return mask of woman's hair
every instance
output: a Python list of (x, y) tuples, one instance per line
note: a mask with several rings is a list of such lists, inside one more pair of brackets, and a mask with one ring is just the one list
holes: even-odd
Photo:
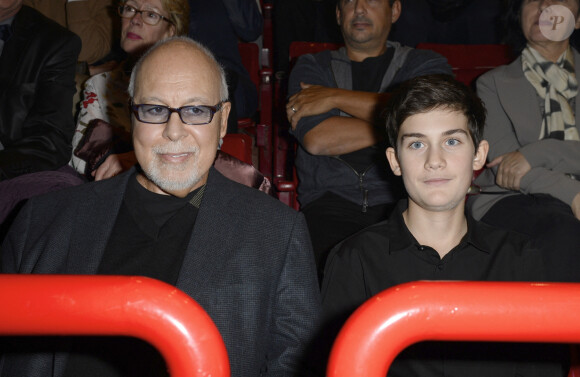
[[(505, 32), (505, 42), (512, 47), (515, 56), (519, 56), (522, 50), (526, 47), (527, 41), (522, 30), (521, 17), (522, 6), (525, 0), (508, 0), (502, 20)], [(579, 44), (576, 42), (580, 40), (580, 34), (576, 29), (570, 37), (570, 44), (574, 47)], [(580, 0), (575, 1), (580, 4)]]
[(184, 36), (188, 34), (189, 28), (189, 4), (188, 0), (162, 0), (163, 7), (169, 14), (169, 18), (175, 27), (176, 31), (175, 36)]
[(404, 82), (394, 91), (383, 114), (386, 120), (386, 129), (390, 145), (396, 150), (400, 128), (406, 119), (414, 115), (426, 113), (435, 110), (447, 110), (463, 114), (467, 118), (469, 134), (477, 151), (483, 136), (483, 129), (486, 117), (486, 112), (483, 102), (464, 84), (456, 80), (450, 75), (434, 74), (417, 77)]
[[(189, 4), (188, 0), (161, 0), (162, 5), (164, 10), (169, 14), (169, 19), (175, 28), (175, 36), (183, 36), (188, 34), (189, 28)], [(120, 5), (124, 5), (128, 0), (121, 0)]]

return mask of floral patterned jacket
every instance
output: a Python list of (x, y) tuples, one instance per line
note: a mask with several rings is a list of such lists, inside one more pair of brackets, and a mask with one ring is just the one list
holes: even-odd
[(74, 153), (86, 132), (88, 123), (94, 119), (101, 119), (116, 127), (129, 131), (131, 126), (130, 115), (128, 104), (129, 97), (127, 90), (130, 74), (124, 71), (124, 64), (120, 64), (117, 68), (109, 72), (102, 73), (91, 77), (85, 82), (83, 90), (83, 97), (72, 142), (73, 146), (73, 152), (71, 160), (69, 164), (73, 167), (81, 174), (85, 174), (86, 161), (78, 157)]

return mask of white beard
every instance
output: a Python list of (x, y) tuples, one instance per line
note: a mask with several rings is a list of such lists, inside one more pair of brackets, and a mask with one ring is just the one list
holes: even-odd
[[(184, 190), (195, 186), (201, 180), (202, 176), (199, 171), (199, 147), (195, 146), (185, 146), (179, 141), (174, 143), (170, 143), (160, 146), (154, 146), (152, 150), (154, 157), (153, 161), (145, 167), (142, 166), (143, 171), (147, 178), (162, 190), (167, 192)], [(169, 164), (164, 162), (159, 156), (159, 154), (171, 154), (173, 153), (192, 153), (193, 155), (189, 160), (182, 164)], [(186, 171), (189, 173), (185, 175), (181, 174)]]

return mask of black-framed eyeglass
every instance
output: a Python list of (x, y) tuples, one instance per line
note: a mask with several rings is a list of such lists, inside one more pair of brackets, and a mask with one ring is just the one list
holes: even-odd
[(134, 17), (138, 12), (141, 16), (141, 17), (146, 24), (153, 26), (157, 25), (161, 20), (163, 20), (169, 23), (173, 24), (173, 22), (169, 19), (152, 10), (139, 10), (134, 7), (130, 5), (124, 5), (118, 6), (118, 13), (122, 18), (126, 18), (130, 19)]
[(182, 122), (189, 125), (201, 125), (211, 123), (212, 120), (215, 113), (221, 110), (223, 102), (220, 102), (214, 106), (203, 105), (185, 106), (178, 108), (173, 108), (168, 106), (151, 104), (135, 104), (130, 101), (130, 107), (137, 120), (144, 123), (157, 124), (163, 124), (168, 122), (171, 115), (173, 112), (177, 112)]

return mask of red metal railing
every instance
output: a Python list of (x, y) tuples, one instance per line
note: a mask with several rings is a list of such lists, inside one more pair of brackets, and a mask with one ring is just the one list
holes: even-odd
[(158, 349), (163, 356), (173, 377), (192, 377), (197, 376), (228, 377), (230, 373), (227, 353), (220, 334), (207, 313), (189, 296), (172, 286), (153, 279), (140, 277), (112, 276), (30, 275), (0, 275), (0, 301), (2, 305), (0, 312), (0, 335), (101, 335), (134, 336), (149, 342)]
[(410, 344), (425, 340), (478, 341), (509, 341), (575, 343), (580, 342), (580, 284), (557, 283), (553, 284), (474, 282), (415, 282), (393, 287), (371, 298), (352, 314), (337, 337), (329, 360), (327, 377), (384, 377), (395, 357)]

